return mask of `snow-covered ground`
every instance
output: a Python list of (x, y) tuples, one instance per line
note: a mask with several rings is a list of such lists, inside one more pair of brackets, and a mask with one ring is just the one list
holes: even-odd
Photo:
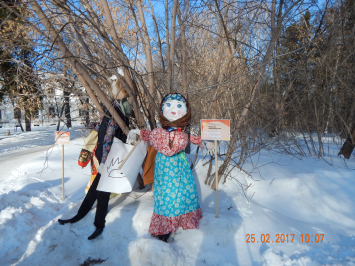
[[(61, 147), (53, 145), (55, 127), (31, 132), (13, 134), (6, 138), (4, 128), (0, 133), (0, 265), (132, 265), (283, 265), (355, 265), (355, 162), (352, 156), (345, 166), (343, 159), (335, 157), (325, 160), (304, 156), (301, 161), (276, 152), (264, 150), (245, 164), (245, 170), (253, 170), (251, 178), (238, 170), (234, 169), (225, 183), (219, 186), (219, 218), (215, 218), (216, 200), (215, 192), (204, 184), (208, 165), (202, 166), (207, 160), (201, 153), (193, 172), (197, 184), (203, 216), (198, 230), (179, 230), (165, 243), (152, 237), (147, 233), (153, 209), (154, 200), (151, 191), (135, 189), (132, 193), (113, 198), (110, 202), (106, 228), (101, 236), (91, 242), (86, 238), (96, 229), (93, 225), (95, 210), (91, 211), (85, 218), (74, 224), (60, 225), (56, 219), (72, 217), (76, 212), (84, 196), (84, 189), (91, 173), (89, 167), (82, 169), (76, 163), (83, 141), (80, 130), (73, 131), (71, 144), (65, 147), (65, 200), (62, 202), (61, 175)], [(238, 181), (250, 185), (244, 192)], [(263, 167), (255, 168), (256, 162)], [(194, 154), (188, 157), (193, 160)]]
[[(14, 169), (18, 167), (24, 162), (39, 155), (54, 145), (54, 133), (56, 129), (56, 126), (45, 127), (43, 126), (32, 126), (32, 131), (22, 133), (19, 127), (15, 132), (15, 128), (0, 128), (0, 169), (2, 169), (0, 175), (0, 181), (9, 176)], [(85, 135), (85, 131), (79, 123), (70, 130), (72, 139), (81, 137)], [(10, 136), (6, 136), (6, 131), (10, 130)]]

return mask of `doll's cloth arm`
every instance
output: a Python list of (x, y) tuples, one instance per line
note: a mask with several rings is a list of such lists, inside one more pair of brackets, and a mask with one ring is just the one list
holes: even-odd
[(214, 155), (215, 151), (214, 146), (215, 148), (214, 141), (212, 140), (207, 140), (203, 141), (206, 147), (207, 153), (208, 154), (212, 156)]
[(197, 145), (202, 149), (203, 149), (202, 142), (202, 141), (201, 137), (196, 136), (192, 135), (190, 135), (190, 142), (196, 145)]
[(138, 141), (138, 138), (140, 134), (140, 130), (138, 129), (131, 129), (128, 134), (127, 136), (126, 143), (132, 145), (137, 141)]
[(86, 137), (83, 147), (79, 155), (78, 164), (78, 165), (82, 167), (86, 167), (89, 162), (94, 156), (94, 154), (96, 147), (98, 139), (98, 134), (96, 131), (92, 130), (90, 134)]
[(101, 124), (102, 120), (101, 119), (97, 122), (90, 122), (90, 125), (89, 123), (88, 128), (93, 130), (97, 132), (99, 131), (99, 127)]
[(79, 156), (78, 161), (78, 165), (82, 167), (86, 167), (92, 158), (92, 155), (93, 153), (87, 150), (83, 149), (82, 149)]
[(113, 142), (113, 138), (117, 129), (119, 128), (118, 124), (115, 121), (112, 117), (111, 117), (109, 121), (104, 139), (103, 148), (103, 155), (101, 160), (101, 164), (105, 164), (106, 160), (111, 148)]
[(151, 131), (143, 129), (141, 130), (140, 131), (140, 136), (142, 140), (148, 142), (150, 141), (150, 137)]

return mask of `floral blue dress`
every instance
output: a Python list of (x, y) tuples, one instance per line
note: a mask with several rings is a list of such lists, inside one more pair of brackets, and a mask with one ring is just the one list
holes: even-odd
[[(145, 141), (149, 141), (153, 147), (158, 151), (155, 159), (154, 182), (154, 212), (152, 216), (149, 232), (155, 235), (162, 235), (176, 231), (178, 227), (182, 227), (184, 230), (198, 228), (199, 221), (202, 217), (202, 212), (199, 203), (198, 195), (193, 175), (186, 157), (184, 150), (188, 142), (188, 135), (183, 132), (172, 132), (168, 134), (165, 129), (157, 128), (151, 132), (146, 130), (141, 130), (141, 138)], [(202, 141), (200, 137), (190, 136), (191, 143), (200, 145)], [(173, 146), (169, 148), (169, 139), (174, 138)]]
[(187, 161), (184, 151), (180, 151), (179, 153), (169, 157), (158, 152), (155, 161), (155, 170), (154, 174), (155, 178), (154, 184), (155, 192), (155, 197), (154, 212), (157, 214), (169, 217), (173, 217), (192, 212), (200, 208), (198, 197), (194, 180), (189, 164)]

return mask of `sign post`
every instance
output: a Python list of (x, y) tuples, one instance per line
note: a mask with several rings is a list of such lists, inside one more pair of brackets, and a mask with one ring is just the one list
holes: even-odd
[(64, 145), (62, 145), (62, 198), (63, 202), (65, 198), (64, 195)]
[(216, 216), (214, 217), (219, 218), (218, 205), (218, 182), (219, 184), (218, 179), (218, 161), (217, 144), (217, 140), (214, 140), (215, 148), (215, 175), (216, 191)]
[(70, 143), (70, 132), (65, 132), (55, 131), (55, 143), (57, 144), (61, 144), (62, 146), (62, 200), (64, 201), (65, 197), (64, 199), (64, 145), (69, 145)]
[(201, 120), (201, 139), (204, 140), (214, 140), (215, 156), (215, 172), (216, 194), (216, 218), (219, 218), (218, 207), (218, 161), (217, 144), (217, 140), (230, 140), (230, 120), (224, 119), (217, 120), (215, 119), (210, 119), (208, 120)]

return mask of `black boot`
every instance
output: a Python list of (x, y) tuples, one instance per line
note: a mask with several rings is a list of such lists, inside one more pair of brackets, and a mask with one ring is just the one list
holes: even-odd
[(101, 234), (102, 234), (103, 230), (103, 228), (97, 228), (93, 233), (92, 235), (88, 237), (88, 240), (92, 240), (94, 239)]
[(66, 224), (67, 223), (74, 223), (80, 220), (81, 219), (77, 216), (72, 217), (74, 218), (68, 219), (58, 219), (58, 222), (62, 225)]
[(67, 220), (63, 219), (58, 219), (58, 222), (62, 225), (67, 224), (65, 223), (70, 223), (70, 220), (72, 219), (65, 219)]
[(169, 237), (171, 234), (171, 232), (167, 233), (169, 234), (160, 235), (156, 235), (155, 237), (160, 240), (164, 242), (169, 243), (167, 241)]

